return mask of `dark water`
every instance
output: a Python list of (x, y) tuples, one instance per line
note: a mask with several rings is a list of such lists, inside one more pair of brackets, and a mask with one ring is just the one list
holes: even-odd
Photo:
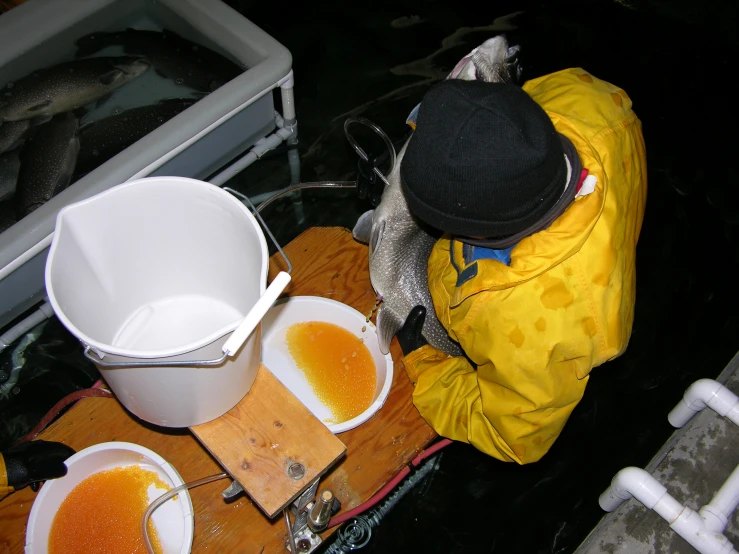
[[(457, 3), (375, 2), (364, 11), (336, 2), (311, 6), (289, 18), (276, 17), (248, 2), (233, 2), (293, 52), (304, 181), (353, 175), (356, 156), (344, 145), (340, 127), (349, 113), (370, 118), (398, 139), (407, 113), (430, 85), (422, 75), (446, 74), (465, 53), (496, 32), (485, 29), (497, 18), (518, 11), (525, 12), (512, 20), (517, 28), (504, 31), (511, 42), (520, 44), (524, 80), (576, 65), (626, 90), (643, 125), (648, 157), (649, 198), (637, 255), (637, 302), (633, 334), (626, 354), (594, 370), (585, 394), (555, 446), (540, 463), (523, 467), (500, 463), (461, 443), (444, 450), (439, 471), (404, 498), (374, 531), (366, 552), (513, 553), (571, 553), (603, 515), (596, 500), (618, 470), (629, 465), (644, 466), (673, 431), (665, 416), (689, 384), (700, 377), (716, 377), (739, 348), (739, 292), (735, 286), (739, 256), (739, 190), (735, 163), (737, 114), (729, 87), (720, 83), (733, 75), (737, 53), (735, 5), (714, 3), (618, 2)], [(326, 193), (304, 193), (309, 225), (344, 218), (348, 227), (367, 206), (347, 198), (345, 210), (332, 206)], [(395, 19), (418, 15), (422, 22), (404, 29), (390, 26)], [(442, 39), (456, 35), (461, 45), (428, 57), (442, 48)], [(284, 234), (287, 238), (300, 230), (286, 221)]]
[[(357, 158), (343, 139), (342, 123), (349, 114), (371, 118), (396, 139), (405, 132), (404, 118), (432, 83), (446, 74), (462, 56), (503, 27), (511, 43), (520, 43), (524, 80), (576, 65), (626, 90), (643, 125), (648, 157), (649, 197), (637, 255), (637, 305), (632, 338), (626, 354), (594, 370), (585, 395), (555, 445), (540, 463), (522, 467), (498, 462), (462, 443), (444, 449), (439, 470), (405, 497), (375, 530), (364, 552), (515, 553), (571, 553), (603, 515), (596, 498), (619, 469), (629, 465), (644, 466), (672, 432), (665, 416), (689, 384), (700, 377), (716, 377), (739, 348), (739, 289), (735, 284), (739, 261), (739, 189), (735, 163), (737, 115), (731, 86), (737, 55), (735, 4), (644, 1), (541, 2), (537, 3), (377, 2), (360, 4), (329, 2), (295, 5), (286, 10), (254, 2), (231, 0), (231, 4), (292, 51), (304, 181), (354, 177)], [(44, 330), (46, 336), (29, 348), (28, 369), (20, 372), (16, 393), (0, 403), (0, 447), (33, 423), (64, 391), (85, 386), (95, 378), (71, 339), (54, 319)], [(353, 192), (306, 191), (303, 195), (303, 222), (298, 225), (291, 200), (276, 203), (265, 215), (281, 241), (286, 242), (310, 225), (353, 225), (358, 215), (371, 206), (358, 201)], [(289, 184), (289, 173), (281, 155), (262, 160), (229, 184), (252, 195)], [(496, 19), (517, 11), (524, 11), (507, 25)]]

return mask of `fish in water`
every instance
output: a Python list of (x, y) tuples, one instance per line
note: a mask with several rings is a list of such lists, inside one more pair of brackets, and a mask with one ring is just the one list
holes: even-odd
[(31, 122), (27, 119), (22, 121), (12, 122), (6, 122), (0, 126), (0, 155), (14, 147), (26, 134), (31, 126)]
[(15, 193), (20, 167), (19, 149), (16, 149), (0, 155), (0, 202), (10, 197)]
[(83, 175), (93, 170), (169, 120), (194, 104), (198, 99), (165, 99), (153, 105), (129, 109), (119, 114), (85, 124), (79, 129), (80, 149), (75, 170), (75, 175)]
[[(396, 160), (377, 209), (363, 213), (352, 232), (355, 239), (369, 244), (370, 277), (373, 288), (382, 302), (377, 314), (377, 328), (381, 352), (387, 353), (392, 339), (402, 326), (413, 307), (420, 305), (426, 306), (426, 317), (422, 332), (429, 344), (450, 355), (461, 355), (462, 351), (459, 345), (449, 337), (445, 329), (437, 319), (428, 286), (428, 258), (439, 234), (429, 229), (411, 214), (402, 191), (400, 180), (400, 167), (407, 143)], [(499, 35), (487, 41), (459, 62), (449, 77), (470, 80), (483, 80), (493, 82), (516, 82), (519, 76), (518, 46), (509, 47), (505, 36)]]
[(109, 46), (122, 46), (126, 54), (144, 56), (154, 67), (158, 73), (171, 79), (176, 83), (188, 86), (202, 92), (211, 92), (242, 73), (244, 69), (220, 54), (203, 46), (187, 40), (167, 29), (162, 32), (132, 29), (118, 32), (101, 32), (89, 34), (74, 42), (78, 48), (76, 57), (89, 56)]
[(75, 110), (105, 96), (144, 73), (150, 67), (149, 63), (139, 57), (124, 56), (120, 57), (99, 57), (68, 62), (37, 71), (0, 90), (0, 127), (4, 121), (16, 121), (43, 118)]
[(79, 150), (78, 121), (72, 113), (65, 113), (54, 117), (48, 122), (40, 126), (37, 132), (27, 143), (21, 151), (21, 165), (16, 192), (17, 214), (19, 218), (24, 217), (42, 205), (67, 187), (71, 180)]

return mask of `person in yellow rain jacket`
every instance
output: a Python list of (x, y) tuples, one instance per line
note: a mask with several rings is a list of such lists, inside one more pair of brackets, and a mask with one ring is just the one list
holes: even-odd
[(401, 183), (412, 214), (446, 233), (433, 247), (428, 266), (429, 286), (437, 316), (452, 338), (460, 344), (467, 357), (450, 357), (426, 344), (420, 334), (425, 308), (416, 307), (398, 333), (407, 373), (415, 386), (412, 400), (426, 421), (442, 436), (469, 443), (497, 459), (525, 464), (539, 460), (550, 449), (585, 390), (591, 369), (624, 353), (631, 333), (635, 298), (635, 252), (646, 201), (646, 155), (640, 123), (624, 91), (579, 69), (569, 69), (529, 81), (522, 88), (509, 84), (448, 80), (437, 84), (425, 95), (401, 167)]

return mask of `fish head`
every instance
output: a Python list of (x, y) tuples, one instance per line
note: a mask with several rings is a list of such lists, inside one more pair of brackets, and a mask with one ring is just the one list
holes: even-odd
[(510, 80), (504, 82), (518, 83), (520, 80), (522, 75), (523, 69), (520, 64), (519, 58), (520, 48), (520, 45), (509, 46), (503, 63)]

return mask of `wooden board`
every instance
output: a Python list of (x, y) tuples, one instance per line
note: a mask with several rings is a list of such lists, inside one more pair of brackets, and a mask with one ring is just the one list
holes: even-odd
[[(189, 428), (234, 479), (238, 481), (253, 501), (271, 518), (277, 515), (341, 457), (346, 449), (338, 438), (262, 365), (249, 393), (228, 413), (213, 421)], [(287, 473), (291, 464), (300, 464), (304, 470), (302, 478), (295, 479)]]
[[(331, 488), (342, 503), (342, 510), (351, 509), (369, 498), (395, 475), (436, 436), (411, 403), (412, 386), (399, 360), (401, 355), (397, 341), (392, 341), (391, 353), (396, 363), (391, 391), (383, 407), (365, 424), (337, 436), (347, 447), (346, 455), (321, 479), (321, 487)], [(94, 444), (115, 440), (133, 442), (154, 450), (174, 466), (186, 482), (221, 472), (221, 467), (187, 430), (168, 430), (143, 423), (129, 414), (114, 399), (94, 398), (80, 401), (38, 437), (61, 441), (78, 450)], [(342, 228), (311, 228), (284, 248), (295, 267), (288, 290), (291, 295), (310, 295), (323, 296), (346, 303), (363, 313), (368, 313), (374, 304), (375, 295), (369, 282), (367, 248), (353, 240), (350, 232)], [(230, 482), (223, 480), (190, 490), (196, 519), (193, 553), (284, 553), (287, 536), (282, 518), (268, 519), (248, 497), (243, 496), (231, 503), (225, 503), (220, 494)], [(0, 501), (0, 553), (22, 554), (23, 550), (25, 526), (35, 495), (28, 487)], [(285, 264), (279, 256), (271, 260), (271, 279)], [(336, 529), (332, 529), (320, 534), (325, 538)]]

